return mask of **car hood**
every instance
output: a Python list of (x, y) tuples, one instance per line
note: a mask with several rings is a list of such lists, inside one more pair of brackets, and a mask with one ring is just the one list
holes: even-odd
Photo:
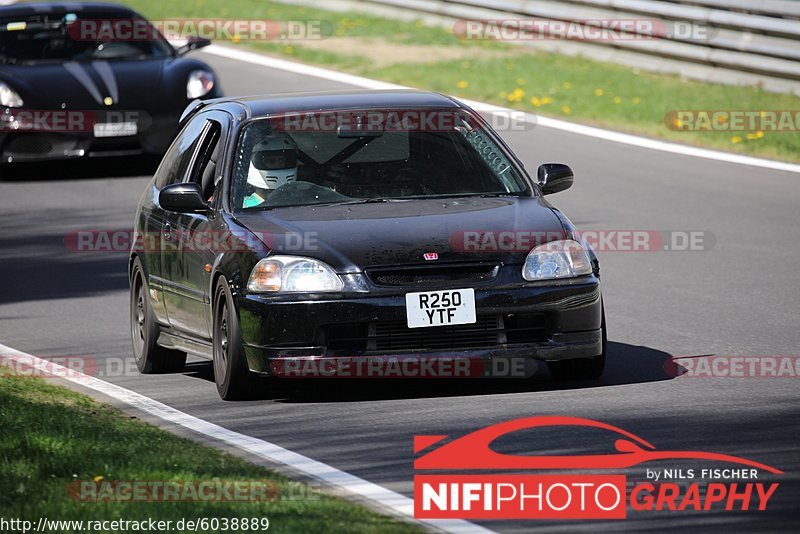
[(149, 109), (153, 103), (158, 101), (158, 91), (163, 75), (165, 59), (157, 59), (45, 63), (26, 65), (3, 65), (0, 69), (0, 78), (7, 83), (22, 97), (26, 109), (40, 109), (44, 110), (61, 109), (81, 110), (86, 109), (106, 109), (105, 98), (110, 97), (113, 101), (113, 108), (130, 110)]
[[(291, 207), (238, 215), (239, 222), (256, 234), (276, 253), (310, 256), (325, 261), (339, 273), (358, 272), (368, 268), (427, 263), (423, 255), (430, 252), (438, 253), (437, 263), (452, 262), (499, 262), (505, 264), (522, 264), (530, 248), (525, 240), (534, 234), (539, 243), (563, 238), (564, 230), (558, 218), (540, 197), (462, 198), (438, 200), (427, 199), (363, 204)], [(493, 244), (500, 235), (515, 236), (514, 246), (509, 248), (507, 240), (502, 246)]]

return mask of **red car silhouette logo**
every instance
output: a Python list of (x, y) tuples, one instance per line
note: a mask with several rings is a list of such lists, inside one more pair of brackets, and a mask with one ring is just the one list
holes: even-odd
[[(540, 416), (517, 419), (497, 424), (473, 432), (430, 451), (415, 460), (414, 468), (418, 470), (471, 470), (526, 469), (622, 469), (657, 460), (686, 459), (726, 462), (752, 467), (776, 474), (784, 474), (780, 470), (761, 463), (735, 456), (701, 451), (659, 451), (651, 444), (638, 436), (612, 425), (588, 419), (564, 416)], [(498, 453), (489, 448), (492, 442), (509, 433), (533, 427), (574, 426), (600, 428), (620, 434), (614, 443), (617, 453), (605, 454), (550, 456), (523, 456)], [(414, 452), (418, 453), (445, 439), (447, 435), (423, 435), (414, 437)]]

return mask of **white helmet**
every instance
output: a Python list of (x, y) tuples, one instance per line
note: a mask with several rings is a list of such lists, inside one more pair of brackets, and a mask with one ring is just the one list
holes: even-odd
[(275, 189), (289, 182), (295, 181), (297, 176), (297, 147), (291, 138), (283, 134), (273, 135), (258, 143), (253, 149), (248, 174), (247, 183), (261, 189)]

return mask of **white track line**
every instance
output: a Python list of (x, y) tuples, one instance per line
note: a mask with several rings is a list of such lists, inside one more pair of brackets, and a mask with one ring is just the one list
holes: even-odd
[[(348, 492), (373, 502), (403, 517), (413, 520), (413, 500), (400, 494), (325, 464), (263, 440), (232, 431), (188, 414), (133, 391), (75, 371), (49, 361), (0, 344), (0, 359), (16, 363), (15, 369), (35, 369), (38, 374), (60, 378), (109, 396), (134, 408), (163, 420), (225, 443), (271, 462), (277, 463), (317, 480), (331, 487)], [(444, 532), (460, 534), (489, 534), (494, 532), (476, 524), (461, 520), (417, 520), (419, 522)], [(406, 450), (411, 450), (410, 443)]]
[[(526, 112), (526, 120), (542, 127), (550, 128), (618, 143), (665, 152), (720, 161), (728, 163), (758, 167), (775, 170), (800, 173), (800, 164), (796, 164), (700, 148), (647, 138), (574, 123), (558, 119), (538, 116)], [(324, 79), (332, 81), (369, 89), (407, 89), (408, 87), (313, 66), (218, 45), (213, 45), (203, 49), (205, 53), (271, 68)], [(478, 111), (490, 113), (494, 112), (509, 113), (510, 109), (475, 101), (460, 99), (465, 103)]]

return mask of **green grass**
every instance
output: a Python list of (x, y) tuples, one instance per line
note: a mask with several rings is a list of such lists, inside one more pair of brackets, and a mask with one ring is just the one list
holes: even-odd
[[(123, 0), (150, 18), (188, 18), (197, 17), (286, 20), (322, 20), (329, 35), (323, 48), (304, 45), (301, 41), (222, 43), (251, 48), (275, 55), (406, 85), (454, 94), (537, 113), (678, 142), (791, 161), (800, 161), (800, 136), (795, 132), (715, 132), (707, 133), (674, 131), (665, 125), (664, 116), (672, 110), (800, 110), (800, 98), (750, 88), (686, 81), (675, 76), (646, 73), (631, 68), (574, 57), (535, 52), (526, 47), (486, 41), (462, 41), (445, 28), (426, 26), (419, 21), (405, 21), (355, 13), (343, 13), (261, 0), (190, 0), (177, 3), (158, 0)], [(369, 56), (377, 41), (387, 46), (389, 63), (375, 68)], [(422, 60), (408, 61), (405, 52), (408, 45), (428, 45), (432, 52)], [(363, 49), (338, 47), (336, 39), (342, 37), (366, 40)], [(436, 61), (435, 56), (452, 49), (462, 50), (464, 58)]]
[[(488, 60), (472, 61), (455, 61), (425, 65), (396, 64), (374, 72), (376, 78), (507, 106), (546, 116), (552, 116), (678, 142), (741, 152), (767, 157), (800, 161), (800, 135), (794, 132), (765, 132), (761, 138), (748, 139), (747, 132), (693, 132), (672, 130), (665, 124), (665, 115), (674, 110), (800, 110), (800, 99), (787, 95), (772, 94), (753, 89), (727, 86), (711, 86), (667, 76), (633, 72), (627, 68), (611, 64), (587, 66), (584, 59), (540, 54), (525, 54), (500, 62)], [(469, 84), (464, 88), (459, 86), (459, 81)]]
[[(64, 520), (143, 520), (149, 518), (177, 521), (181, 518), (238, 518), (266, 517), (270, 520), (269, 532), (309, 533), (313, 532), (398, 533), (421, 531), (414, 526), (394, 520), (342, 499), (326, 495), (221, 451), (184, 439), (125, 415), (88, 397), (38, 379), (5, 374), (0, 380), (0, 428), (4, 437), (0, 441), (0, 518), (19, 518), (36, 522), (39, 517)], [(106, 481), (259, 481), (277, 488), (277, 498), (269, 502), (145, 502), (137, 501), (83, 502), (67, 496), (68, 485), (74, 481), (92, 480), (100, 476)], [(49, 532), (73, 532), (69, 528)]]
[(336, 12), (328, 10), (281, 3), (267, 0), (192, 0), (168, 2), (156, 0), (123, 0), (122, 3), (130, 5), (149, 18), (185, 18), (189, 19), (198, 17), (248, 19), (293, 20), (297, 21), (310, 20), (319, 20), (324, 22), (323, 26), (327, 35), (335, 36), (389, 38), (395, 42), (414, 44), (453, 44), (453, 35), (445, 29), (427, 27), (417, 22), (383, 18), (357, 12)]

